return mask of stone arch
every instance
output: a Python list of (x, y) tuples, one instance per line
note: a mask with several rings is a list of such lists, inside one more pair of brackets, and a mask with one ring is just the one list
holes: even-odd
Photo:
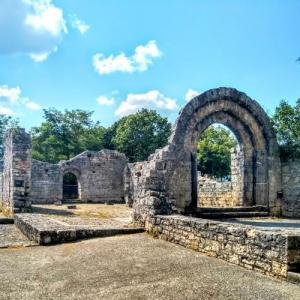
[(169, 146), (172, 146), (181, 163), (174, 164), (170, 176), (168, 188), (172, 195), (176, 200), (176, 206), (183, 209), (191, 204), (193, 191), (187, 186), (178, 186), (178, 177), (185, 178), (186, 182), (192, 182), (193, 156), (196, 150), (196, 142), (204, 130), (213, 123), (220, 123), (225, 125), (233, 131), (243, 148), (244, 154), (244, 205), (263, 205), (268, 207), (274, 206), (277, 196), (277, 191), (280, 191), (281, 184), (280, 175), (280, 162), (278, 154), (278, 146), (276, 141), (276, 137), (269, 118), (260, 105), (245, 94), (233, 88), (217, 88), (205, 92), (194, 98), (182, 109), (176, 122), (173, 128), (172, 134), (169, 140)]

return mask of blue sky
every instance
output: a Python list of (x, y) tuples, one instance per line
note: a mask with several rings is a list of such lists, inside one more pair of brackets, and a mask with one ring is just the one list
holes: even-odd
[(20, 119), (20, 123), (28, 129), (42, 122), (43, 108), (73, 109), (77, 108), (95, 111), (94, 118), (105, 126), (109, 126), (120, 117), (143, 107), (153, 108), (174, 122), (180, 108), (184, 106), (188, 97), (211, 88), (222, 86), (236, 87), (258, 101), (271, 114), (282, 98), (293, 104), (300, 96), (300, 64), (295, 61), (300, 55), (300, 1), (295, 0), (219, 1), (184, 0), (180, 1), (88, 0), (0, 0), (0, 113), (12, 114)]

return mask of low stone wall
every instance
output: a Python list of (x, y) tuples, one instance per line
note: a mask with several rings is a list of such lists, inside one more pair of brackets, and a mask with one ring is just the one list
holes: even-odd
[(198, 188), (198, 207), (226, 207), (239, 206), (240, 202), (233, 197), (231, 181), (219, 181), (215, 179), (205, 176), (201, 176), (198, 172), (198, 182), (197, 180)]
[(243, 151), (240, 145), (238, 145), (231, 149), (231, 174), (229, 181), (223, 181), (207, 176), (203, 176), (199, 171), (197, 177), (197, 196), (198, 207), (226, 207), (243, 206), (243, 177), (243, 170), (244, 166)]
[(282, 215), (288, 217), (300, 218), (300, 160), (294, 160), (296, 161), (282, 162), (282, 180), (283, 196)]
[(300, 251), (299, 246), (300, 240), (300, 236), (288, 236), (287, 234), (277, 231), (260, 230), (251, 226), (221, 222), (176, 215), (165, 216), (159, 215), (148, 218), (145, 226), (147, 232), (160, 239), (172, 242), (197, 251), (202, 252), (210, 256), (216, 257), (237, 265), (269, 275), (275, 276), (279, 278), (286, 279), (288, 270), (293, 270), (299, 265), (300, 259)]

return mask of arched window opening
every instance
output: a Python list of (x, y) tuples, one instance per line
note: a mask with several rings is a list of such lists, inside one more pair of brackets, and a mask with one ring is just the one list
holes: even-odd
[(197, 207), (234, 207), (243, 205), (243, 155), (242, 148), (233, 132), (228, 127), (218, 123), (214, 123), (206, 128), (201, 134), (200, 138), (197, 144), (197, 149), (194, 157), (195, 169), (197, 173)]
[(79, 198), (78, 181), (76, 175), (71, 172), (68, 172), (64, 174), (63, 179), (63, 199), (66, 200), (77, 199)]

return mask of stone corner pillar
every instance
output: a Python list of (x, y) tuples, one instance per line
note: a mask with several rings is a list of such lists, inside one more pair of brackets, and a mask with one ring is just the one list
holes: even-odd
[(4, 144), (4, 166), (3, 173), (2, 196), (2, 204), (4, 213), (9, 215), (20, 212), (26, 211), (31, 208), (31, 202), (29, 198), (29, 194), (31, 182), (31, 139), (30, 134), (26, 133), (25, 128), (17, 128), (15, 129), (10, 129), (6, 132)]

